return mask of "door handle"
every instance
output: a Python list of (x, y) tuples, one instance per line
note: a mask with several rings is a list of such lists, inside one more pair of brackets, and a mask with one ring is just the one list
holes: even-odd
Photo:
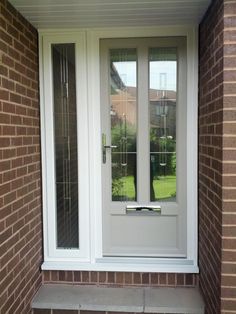
[(114, 149), (118, 147), (115, 145), (106, 145), (106, 136), (103, 132), (102, 137), (102, 158), (104, 165), (106, 162), (106, 150), (109, 149)]
[(118, 147), (115, 145), (104, 145), (105, 150), (106, 149), (108, 149), (111, 148), (109, 149), (116, 148)]

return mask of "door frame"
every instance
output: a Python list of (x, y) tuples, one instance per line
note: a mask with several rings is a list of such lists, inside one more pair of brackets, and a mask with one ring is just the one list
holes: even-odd
[[(197, 228), (198, 223), (197, 214), (197, 156), (198, 152), (197, 148), (198, 86), (198, 32), (196, 27), (179, 27), (160, 27), (126, 28), (102, 29), (97, 30), (93, 29), (87, 32), (88, 62), (88, 78), (91, 88), (88, 97), (90, 129), (90, 142), (89, 146), (90, 150), (90, 158), (89, 162), (90, 168), (90, 196), (91, 220), (91, 259), (94, 263), (98, 262), (115, 263), (125, 262), (125, 258), (107, 258), (102, 256), (102, 175), (101, 170), (102, 158), (101, 151), (102, 144), (101, 139), (100, 87), (100, 68), (99, 43), (100, 39), (109, 38), (120, 38), (157, 37), (164, 37), (185, 36), (187, 39), (187, 128), (187, 258), (183, 260), (183, 264), (187, 265), (190, 261), (195, 271), (197, 267), (197, 249), (198, 245)], [(167, 259), (163, 259), (164, 265), (167, 260), (173, 267), (177, 259)], [(133, 265), (140, 263), (142, 259), (137, 259), (132, 261)], [(169, 267), (165, 269), (168, 271)]]
[[(198, 223), (197, 190), (197, 160), (198, 152), (197, 148), (198, 112), (198, 28), (196, 24), (186, 26), (125, 27), (114, 28), (84, 29), (39, 29), (40, 90), (41, 126), (43, 199), (44, 260), (41, 269), (46, 270), (70, 270), (119, 271), (194, 273), (198, 273), (198, 238), (197, 231)], [(152, 258), (148, 259), (120, 258), (103, 258), (102, 253), (102, 187), (101, 164), (102, 159), (101, 146), (100, 93), (100, 69), (99, 40), (103, 38), (168, 37), (185, 36), (187, 40), (187, 106), (188, 110), (187, 131), (187, 258), (183, 259), (173, 258)], [(43, 55), (44, 47), (44, 40), (49, 37), (58, 39), (58, 44), (62, 40), (76, 42), (80, 35), (84, 35), (84, 51), (81, 51), (85, 62), (81, 62), (82, 70), (86, 72), (81, 83), (77, 82), (77, 86), (87, 100), (84, 109), (88, 114), (88, 121), (81, 121), (89, 141), (85, 141), (88, 148), (82, 156), (78, 155), (83, 171), (82, 182), (86, 182), (84, 195), (86, 199), (80, 209), (87, 216), (87, 226), (83, 226), (83, 230), (88, 231), (88, 237), (84, 237), (88, 254), (85, 259), (66, 252), (59, 256), (50, 253), (50, 240), (51, 235), (50, 220), (53, 216), (52, 207), (48, 202), (52, 199), (51, 190), (54, 183), (47, 172), (51, 164), (51, 160), (45, 153), (48, 139), (51, 135), (51, 125), (49, 132), (45, 131), (46, 116), (45, 112), (48, 98), (47, 89), (45, 85), (45, 70), (50, 64), (50, 60)], [(81, 68), (77, 67), (77, 75)], [(89, 166), (83, 167), (84, 164)]]

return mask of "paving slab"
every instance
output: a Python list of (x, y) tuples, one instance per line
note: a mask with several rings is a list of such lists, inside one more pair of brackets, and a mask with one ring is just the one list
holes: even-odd
[(108, 287), (86, 286), (58, 285), (43, 285), (38, 292), (32, 302), (32, 308), (39, 309), (53, 309), (76, 310), (100, 311), (129, 312), (143, 313), (144, 306), (144, 290), (141, 288), (112, 288)]
[(204, 314), (204, 303), (202, 298), (197, 288), (145, 288), (145, 296), (144, 313), (171, 313), (192, 314)]

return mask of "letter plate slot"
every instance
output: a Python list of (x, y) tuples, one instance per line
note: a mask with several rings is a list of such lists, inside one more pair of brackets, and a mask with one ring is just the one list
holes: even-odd
[(126, 213), (146, 213), (146, 212), (154, 214), (161, 214), (161, 206), (159, 205), (127, 205), (126, 208)]

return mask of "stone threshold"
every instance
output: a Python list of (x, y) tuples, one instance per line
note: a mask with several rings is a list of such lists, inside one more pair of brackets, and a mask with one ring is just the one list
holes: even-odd
[(34, 313), (56, 313), (56, 310), (65, 310), (63, 311), (57, 311), (61, 313), (70, 310), (74, 313), (74, 311), (92, 311), (109, 312), (132, 313), (170, 313), (193, 314), (204, 314), (204, 304), (201, 296), (197, 288), (170, 288), (166, 287), (150, 288), (146, 287), (142, 288), (130, 287), (132, 288), (122, 287), (78, 286), (72, 285), (50, 284), (45, 284), (39, 289), (32, 302), (32, 309), (34, 309)]

